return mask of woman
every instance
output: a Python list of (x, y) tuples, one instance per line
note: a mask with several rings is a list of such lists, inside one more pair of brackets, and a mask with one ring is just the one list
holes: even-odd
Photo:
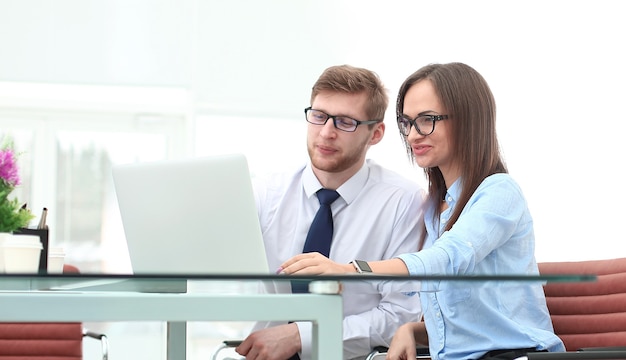
[[(368, 262), (374, 273), (410, 275), (481, 275), (539, 274), (534, 254), (533, 222), (524, 197), (518, 185), (508, 174), (500, 153), (496, 132), (495, 101), (488, 85), (482, 76), (471, 67), (460, 63), (427, 65), (409, 76), (400, 88), (396, 110), (398, 125), (410, 158), (424, 170), (429, 183), (429, 193), (425, 217), (426, 235), (419, 241), (423, 251), (403, 255), (391, 260)], [(565, 351), (561, 340), (554, 334), (540, 283), (424, 281), (420, 293), (424, 314), (424, 322), (404, 324), (394, 335), (387, 359), (414, 359), (416, 344), (428, 345), (433, 359), (513, 359), (530, 351)], [(316, 253), (297, 255), (282, 265), (285, 274), (338, 273), (355, 271), (351, 264), (337, 264)]]

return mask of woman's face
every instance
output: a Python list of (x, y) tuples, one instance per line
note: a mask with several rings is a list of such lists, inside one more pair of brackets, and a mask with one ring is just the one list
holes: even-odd
[[(445, 119), (443, 120), (435, 121), (435, 127), (433, 132), (429, 135), (420, 135), (413, 126), (407, 138), (407, 140), (411, 147), (416, 163), (423, 168), (439, 167), (443, 175), (447, 185), (450, 186), (459, 176), (460, 172), (455, 160), (452, 155), (453, 146), (450, 134), (451, 119)], [(410, 119), (414, 119), (419, 116), (424, 115), (448, 115), (447, 111), (441, 103), (430, 80), (425, 79), (413, 84), (408, 90), (404, 98), (403, 114)]]

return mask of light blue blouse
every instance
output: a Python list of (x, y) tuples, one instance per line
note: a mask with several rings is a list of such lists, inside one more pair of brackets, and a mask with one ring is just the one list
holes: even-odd
[[(461, 193), (462, 179), (457, 180), (448, 190), (446, 198), (448, 209), (439, 215), (438, 204), (431, 204), (425, 212), (427, 235), (424, 251), (399, 256), (406, 264), (411, 275), (434, 275), (539, 274), (534, 254), (534, 243), (533, 222), (525, 199), (517, 183), (507, 174), (495, 174), (485, 179), (472, 196), (451, 230), (443, 232)], [(428, 331), (430, 352), (433, 359), (477, 359), (490, 350), (533, 348), (540, 350), (565, 351), (562, 341), (554, 334), (541, 283), (537, 282), (503, 282), (492, 281), (482, 282), (424, 281), (420, 293), (426, 326)]]

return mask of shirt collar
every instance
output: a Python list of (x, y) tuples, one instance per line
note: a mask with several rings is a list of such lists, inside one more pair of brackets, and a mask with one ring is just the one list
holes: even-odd
[(445, 200), (450, 208), (453, 208), (460, 196), (460, 195), (462, 188), (462, 179), (459, 177), (450, 187), (447, 191), (446, 195), (444, 200)]
[[(365, 185), (369, 176), (369, 166), (368, 161), (365, 161), (362, 167), (356, 173), (336, 190), (340, 194), (341, 198), (349, 204), (354, 200)], [(302, 180), (303, 188), (308, 199), (316, 194), (316, 192), (323, 187), (313, 172), (310, 162), (305, 168), (303, 173)]]

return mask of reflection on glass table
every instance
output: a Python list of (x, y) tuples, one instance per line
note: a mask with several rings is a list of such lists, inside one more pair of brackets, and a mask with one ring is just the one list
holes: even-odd
[[(63, 321), (158, 321), (167, 323), (167, 359), (186, 359), (187, 322), (204, 321), (250, 321), (291, 320), (312, 321), (317, 336), (314, 342), (314, 356), (319, 359), (331, 358), (342, 352), (342, 306), (341, 291), (349, 288), (357, 292), (375, 291), (378, 286), (390, 286), (394, 291), (411, 292), (420, 291), (420, 285), (424, 282), (436, 282), (455, 281), (465, 283), (469, 286), (497, 284), (508, 286), (522, 286), (527, 283), (548, 282), (593, 281), (594, 275), (490, 276), (392, 276), (370, 275), (303, 276), (265, 275), (173, 275), (163, 274), (139, 275), (70, 274), (38, 275), (4, 274), (0, 276), (0, 321), (42, 321), (46, 322)], [(310, 294), (259, 294), (253, 290), (267, 281), (286, 284), (293, 282), (308, 282)], [(237, 284), (230, 292), (227, 284)], [(242, 288), (250, 289), (244, 293), (240, 292)]]

